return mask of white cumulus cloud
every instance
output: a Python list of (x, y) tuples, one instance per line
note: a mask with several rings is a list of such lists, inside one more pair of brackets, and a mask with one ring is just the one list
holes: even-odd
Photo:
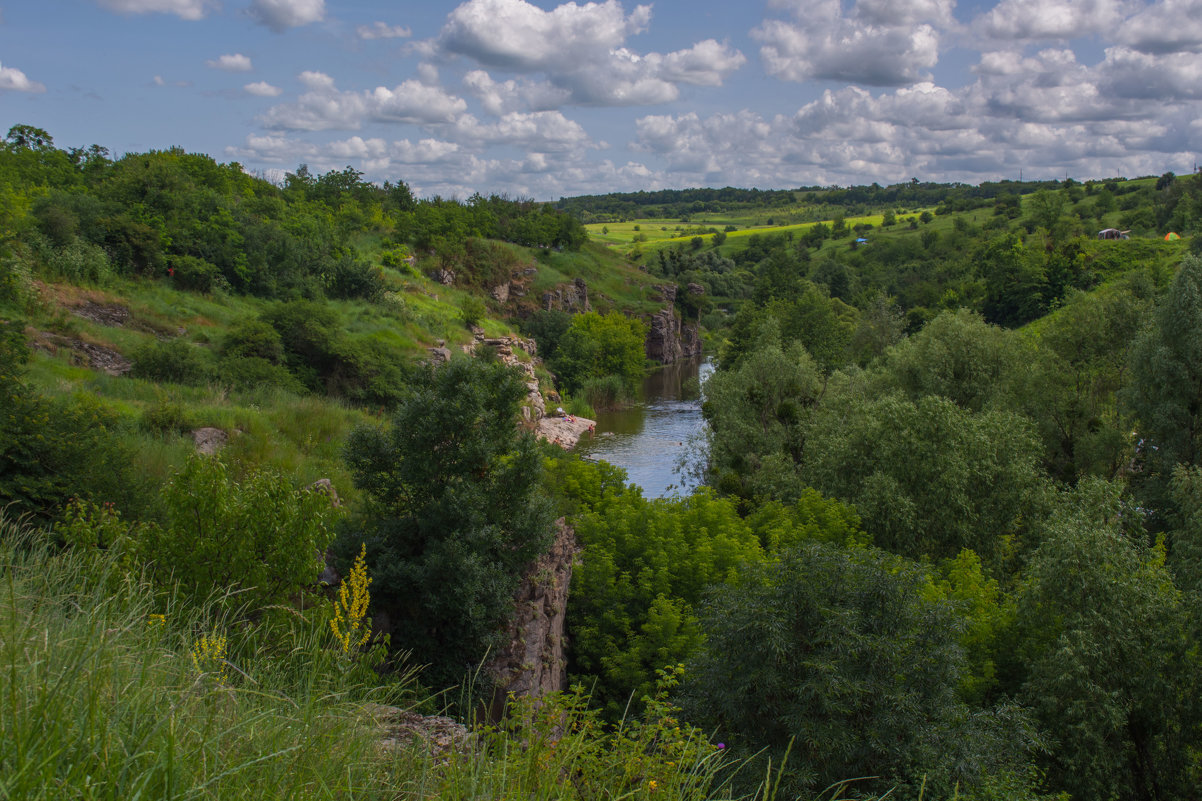
[(900, 86), (919, 82), (928, 78), (925, 71), (935, 66), (939, 59), (940, 30), (953, 23), (951, 0), (914, 0), (898, 2), (879, 0), (860, 0), (846, 16), (839, 0), (821, 0), (815, 3), (774, 3), (793, 12), (793, 19), (767, 19), (751, 33), (761, 44), (760, 54), (768, 73), (782, 79), (801, 82), (816, 79), (832, 80), (874, 86)]
[[(564, 94), (562, 103), (603, 106), (644, 105), (673, 101), (680, 95), (679, 84), (717, 86), (747, 61), (741, 52), (711, 38), (674, 53), (639, 53), (626, 46), (627, 38), (646, 29), (651, 19), (651, 6), (638, 5), (628, 14), (618, 0), (586, 4), (566, 3), (546, 11), (523, 0), (469, 0), (451, 12), (438, 39), (431, 45), (436, 52), (469, 57), (484, 66), (525, 74), (542, 73), (545, 81)], [(507, 108), (518, 92), (516, 88), (505, 95), (488, 97), (492, 108)], [(544, 102), (552, 93), (542, 91), (539, 96)]]
[(417, 80), (407, 80), (392, 88), (382, 87), (360, 92), (337, 90), (332, 78), (324, 73), (308, 71), (300, 74), (300, 79), (309, 89), (294, 102), (278, 105), (267, 110), (259, 120), (266, 128), (281, 130), (357, 130), (367, 121), (424, 124), (449, 124), (466, 111), (466, 102), (438, 87), (425, 84)]
[(252, 70), (252, 63), (250, 58), (240, 53), (238, 54), (225, 54), (216, 59), (206, 60), (205, 65), (211, 68), (232, 72), (248, 72)]
[(283, 90), (268, 83), (263, 81), (246, 84), (243, 88), (249, 94), (262, 97), (276, 97), (282, 94)]
[(1163, 0), (1153, 3), (1128, 19), (1115, 34), (1120, 42), (1140, 51), (1153, 54), (1186, 51), (1196, 51), (1202, 48), (1202, 0)]
[(405, 26), (397, 25), (393, 26), (381, 21), (377, 21), (369, 25), (357, 25), (356, 32), (358, 38), (365, 40), (407, 38), (412, 35), (411, 29)]
[(325, 17), (325, 0), (253, 0), (248, 10), (250, 15), (258, 22), (277, 32), (282, 32), (290, 28), (322, 21)]
[(997, 39), (1067, 40), (1099, 33), (1110, 33), (1120, 28), (1120, 23), (1133, 7), (1131, 0), (1003, 0), (977, 20), (976, 25), (986, 35)]
[(210, 11), (219, 5), (215, 0), (98, 0), (101, 6), (115, 12), (129, 14), (156, 13), (174, 14), (185, 20), (198, 20), (204, 18)]
[(24, 72), (18, 69), (4, 66), (0, 62), (0, 91), (14, 91), (34, 93), (43, 93), (46, 89), (44, 84), (29, 79)]

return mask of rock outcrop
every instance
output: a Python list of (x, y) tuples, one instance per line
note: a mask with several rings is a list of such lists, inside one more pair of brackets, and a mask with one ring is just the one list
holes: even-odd
[(224, 448), (228, 441), (228, 435), (224, 430), (212, 427), (203, 427), (191, 431), (196, 451), (206, 455), (214, 455)]
[[(648, 359), (664, 364), (671, 364), (681, 359), (701, 356), (702, 350), (698, 325), (692, 322), (683, 323), (676, 313), (674, 305), (678, 287), (672, 283), (655, 287), (667, 305), (650, 318), (648, 332), (645, 342), (645, 352)], [(687, 291), (696, 295), (692, 288), (696, 287), (704, 293), (704, 288), (696, 284), (689, 284)]]
[(591, 311), (591, 306), (589, 302), (587, 283), (580, 277), (574, 279), (572, 284), (557, 288), (543, 294), (543, 309), (547, 311), (558, 310), (574, 313)]
[(508, 628), (508, 641), (485, 668), (496, 683), (499, 700), (509, 694), (539, 696), (547, 693), (566, 689), (564, 622), (572, 571), (581, 549), (571, 528), (562, 517), (555, 524), (555, 538), (550, 549), (526, 568), (515, 600), (516, 614)]

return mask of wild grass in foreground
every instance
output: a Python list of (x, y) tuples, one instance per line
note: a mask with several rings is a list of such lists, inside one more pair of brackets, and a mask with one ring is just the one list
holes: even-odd
[[(504, 723), (475, 729), (462, 748), (438, 754), (418, 738), (405, 746), (384, 749), (373, 703), (414, 699), (415, 679), (408, 673), (383, 690), (375, 673), (336, 644), (322, 615), (288, 609), (260, 610), (254, 622), (221, 612), (229, 603), (190, 606), (177, 596), (164, 597), (112, 553), (83, 549), (58, 550), (47, 533), (6, 519), (0, 512), (0, 799), (219, 799), (249, 797), (260, 799), (730, 799), (735, 770), (719, 745), (677, 718), (662, 694), (650, 701), (645, 714), (614, 727), (603, 724), (579, 691), (535, 703), (516, 701)], [(765, 780), (747, 799), (772, 797), (772, 767)]]

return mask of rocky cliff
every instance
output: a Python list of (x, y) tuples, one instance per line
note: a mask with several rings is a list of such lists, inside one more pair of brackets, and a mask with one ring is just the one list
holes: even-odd
[(682, 322), (675, 309), (675, 302), (677, 287), (671, 283), (657, 287), (666, 304), (664, 308), (654, 314), (648, 322), (649, 328), (645, 344), (645, 350), (647, 358), (662, 364), (670, 364), (683, 359), (702, 355), (702, 348), (698, 325), (694, 322)]
[(551, 548), (527, 568), (515, 598), (516, 608), (515, 615), (508, 628), (508, 642), (487, 666), (488, 674), (496, 681), (500, 701), (509, 693), (536, 696), (566, 688), (564, 621), (572, 570), (581, 549), (571, 528), (562, 517), (555, 522), (556, 535)]

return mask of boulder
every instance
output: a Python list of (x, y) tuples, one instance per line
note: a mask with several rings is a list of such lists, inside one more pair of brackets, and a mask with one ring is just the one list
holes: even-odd
[(192, 435), (196, 449), (200, 453), (207, 455), (213, 455), (219, 452), (228, 442), (228, 436), (226, 432), (220, 429), (211, 427), (203, 427), (192, 431)]

